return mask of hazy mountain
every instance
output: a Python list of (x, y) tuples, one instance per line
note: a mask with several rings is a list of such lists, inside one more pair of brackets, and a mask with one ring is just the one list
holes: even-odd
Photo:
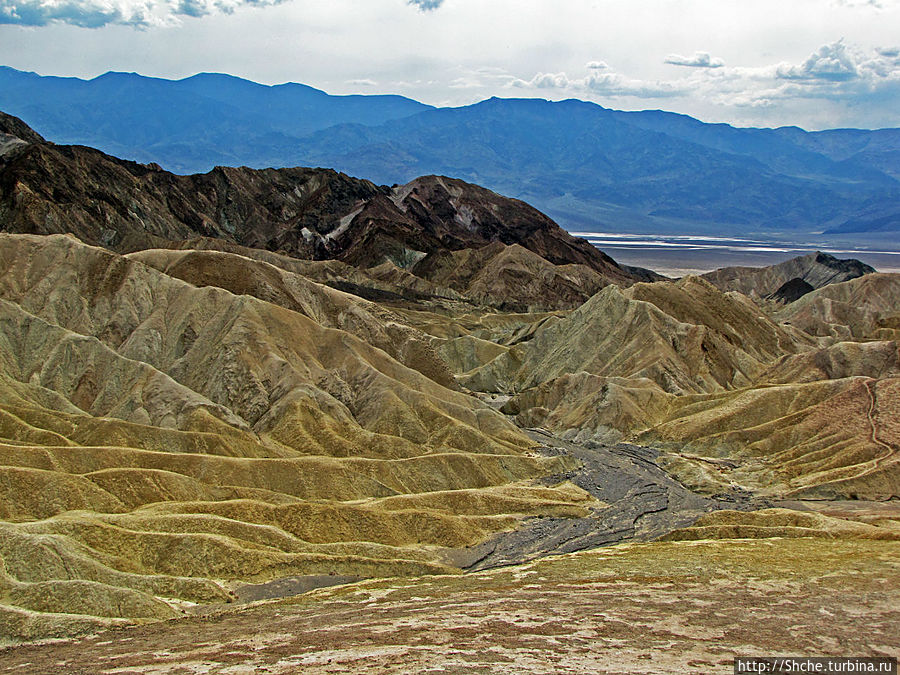
[[(428, 111), (376, 127), (344, 126), (318, 132), (302, 142), (302, 151), (309, 164), (323, 163), (389, 183), (424, 173), (450, 174), (522, 198), (565, 222), (588, 226), (607, 225), (624, 229), (682, 230), (699, 227), (723, 233), (807, 231), (823, 226), (848, 227), (860, 217), (871, 218), (895, 214), (899, 192), (900, 153), (889, 144), (876, 165), (863, 153), (839, 160), (811, 150), (777, 131), (704, 124), (684, 116), (665, 113), (621, 113), (586, 102), (492, 99), (469, 107)], [(900, 130), (887, 130), (881, 134), (893, 143), (900, 138)]]
[(287, 161), (298, 137), (340, 123), (378, 124), (431, 108), (427, 105), (399, 96), (332, 96), (309, 86), (291, 83), (270, 87), (227, 75), (204, 73), (176, 81), (145, 77), (132, 73), (110, 72), (88, 81), (75, 78), (45, 77), (0, 66), (0, 108), (25, 120), (44, 136), (56, 142), (89, 145), (119, 156), (144, 162), (155, 161), (174, 171), (189, 172), (209, 169), (216, 165), (293, 166), (303, 162)]
[(110, 153), (184, 173), (207, 171), (216, 165), (263, 167), (327, 166), (383, 184), (405, 183), (419, 175), (438, 174), (459, 178), (528, 201), (567, 224), (648, 231), (691, 230), (733, 234), (811, 232), (862, 233), (900, 230), (900, 130), (834, 130), (810, 133), (797, 128), (757, 129), (705, 123), (686, 116), (658, 111), (618, 112), (587, 102), (495, 99), (455, 109), (435, 109), (395, 95), (335, 97), (299, 84), (264, 86), (225, 75), (201, 74), (177, 82), (112, 72), (89, 81), (46, 77), (2, 67), (0, 71), (0, 108), (19, 116), (54, 142), (88, 144)]

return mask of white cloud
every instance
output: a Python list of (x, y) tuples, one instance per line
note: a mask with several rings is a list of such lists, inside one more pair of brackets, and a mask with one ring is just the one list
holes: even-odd
[(61, 23), (88, 28), (97, 28), (112, 24), (127, 25), (142, 28), (180, 23), (180, 17), (200, 17), (218, 13), (229, 14), (242, 6), (261, 7), (278, 4), (284, 0), (0, 0), (0, 24), (15, 24), (29, 26), (43, 26), (55, 23)]
[(122, 2), (98, 0), (57, 0), (48, 2), (43, 0), (5, 0), (0, 6), (0, 23), (39, 26), (54, 22), (70, 23), (77, 26), (93, 28), (113, 23), (121, 24), (144, 25), (148, 23), (152, 8), (149, 3)]
[(776, 78), (790, 81), (796, 86), (789, 89), (789, 93), (799, 93), (805, 91), (805, 95), (818, 96), (829, 98), (847, 98), (875, 92), (886, 87), (893, 87), (900, 84), (900, 49), (877, 49), (868, 54), (858, 49), (849, 47), (841, 40), (821, 47), (800, 65), (779, 64), (776, 68)]
[(685, 94), (686, 90), (677, 82), (646, 81), (627, 77), (621, 74), (613, 72), (601, 72), (593, 71), (580, 81), (576, 81), (576, 87), (583, 87), (592, 92), (603, 95), (617, 97), (658, 98), (666, 98)]
[(541, 89), (566, 89), (575, 86), (565, 73), (538, 73), (527, 82), (520, 80), (515, 80), (512, 85), (522, 88), (527, 88), (529, 87)]
[[(822, 46), (800, 64), (783, 63), (755, 68), (724, 68), (721, 77), (701, 83), (696, 93), (703, 95), (717, 105), (729, 108), (758, 109), (776, 109), (795, 108), (805, 102), (817, 101), (818, 106), (831, 106), (830, 110), (859, 110), (900, 109), (900, 49), (887, 48), (875, 49), (868, 53), (839, 40)], [(877, 126), (887, 126), (881, 121)]]
[(884, 47), (867, 52), (839, 40), (822, 46), (800, 63), (785, 62), (759, 66), (728, 66), (704, 52), (696, 52), (693, 57), (668, 56), (664, 62), (688, 66), (688, 76), (673, 79), (653, 80), (637, 78), (615, 71), (602, 61), (589, 62), (585, 76), (571, 77), (565, 72), (540, 72), (529, 79), (511, 78), (506, 86), (532, 91), (539, 95), (555, 98), (561, 95), (591, 99), (650, 100), (655, 99), (704, 100), (722, 110), (755, 111), (761, 115), (796, 107), (804, 101), (818, 100), (852, 109), (870, 104), (874, 109), (894, 102), (900, 110), (900, 48)]
[(800, 65), (780, 64), (777, 69), (777, 77), (782, 79), (799, 80), (814, 80), (843, 81), (858, 78), (859, 74), (855, 57), (840, 39), (839, 41), (820, 47), (818, 51), (809, 57)]
[(554, 90), (572, 96), (591, 94), (608, 97), (665, 98), (682, 95), (686, 91), (677, 83), (654, 81), (646, 81), (629, 77), (613, 71), (604, 61), (593, 61), (587, 64), (588, 72), (585, 76), (578, 78), (570, 78), (565, 72), (553, 73), (538, 73), (528, 80), (514, 78), (507, 85), (521, 89)]
[(472, 69), (457, 69), (461, 74), (451, 79), (448, 86), (452, 89), (461, 90), (484, 91), (494, 91), (498, 88), (508, 87), (516, 78), (503, 69), (496, 67), (481, 67)]
[(671, 54), (664, 59), (664, 63), (672, 65), (699, 68), (720, 68), (726, 64), (723, 59), (711, 57), (710, 53), (697, 51), (692, 57), (687, 57), (676, 54)]

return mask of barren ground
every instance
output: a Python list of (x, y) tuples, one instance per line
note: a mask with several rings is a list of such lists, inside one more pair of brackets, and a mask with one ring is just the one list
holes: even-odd
[(510, 673), (730, 673), (733, 655), (897, 655), (900, 651), (900, 546), (897, 542), (794, 539), (627, 544), (464, 576), (375, 581), (317, 591), (290, 599), (263, 603), (210, 615), (109, 631), (77, 641), (21, 647), (0, 653), (0, 673), (104, 673)]

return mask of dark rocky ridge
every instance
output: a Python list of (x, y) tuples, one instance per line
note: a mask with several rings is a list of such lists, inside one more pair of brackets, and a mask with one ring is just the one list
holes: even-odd
[(218, 167), (206, 174), (179, 176), (150, 165), (121, 160), (84, 146), (58, 146), (44, 141), (17, 118), (1, 115), (0, 131), (18, 140), (0, 154), (0, 230), (15, 233), (72, 233), (88, 243), (125, 253), (203, 236), (305, 259), (335, 259), (366, 268), (389, 261), (427, 278), (430, 256), (492, 244), (519, 245), (555, 265), (581, 264), (600, 274), (606, 282), (628, 285), (647, 275), (625, 270), (586, 241), (571, 236), (545, 215), (525, 203), (455, 179), (428, 176), (391, 188), (322, 168), (259, 169)]
[(527, 201), (565, 224), (593, 227), (603, 222), (638, 233), (686, 226), (696, 234), (758, 235), (791, 232), (807, 235), (826, 229), (874, 235), (897, 230), (900, 183), (900, 129), (807, 131), (792, 126), (778, 129), (737, 128), (661, 111), (621, 112), (578, 100), (492, 99), (457, 108), (434, 109), (402, 97), (367, 96), (333, 97), (297, 83), (269, 87), (221, 74), (201, 74), (177, 82), (130, 73), (109, 73), (91, 80), (39, 76), (0, 66), (0, 108), (21, 117), (54, 142), (89, 145), (120, 157), (159, 164), (178, 173), (202, 173), (217, 165), (262, 167), (327, 166), (383, 184), (405, 183), (421, 175), (451, 175)]
[(33, 130), (19, 118), (0, 112), (0, 133), (15, 137), (30, 143), (46, 143), (45, 139)]

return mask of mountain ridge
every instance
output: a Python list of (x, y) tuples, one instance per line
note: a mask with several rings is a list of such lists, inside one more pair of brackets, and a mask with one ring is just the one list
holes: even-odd
[[(532, 99), (491, 99), (458, 108), (433, 108), (404, 99), (371, 97), (333, 97), (302, 85), (261, 85), (222, 74), (201, 74), (175, 81), (112, 73), (87, 82), (73, 78), (44, 79), (7, 68), (0, 72), (0, 108), (18, 113), (55, 141), (88, 144), (115, 155), (158, 164), (181, 173), (205, 172), (215, 165), (245, 165), (258, 168), (306, 165), (328, 166), (384, 184), (405, 183), (419, 175), (446, 175), (524, 199), (569, 226), (597, 225), (612, 222), (621, 229), (636, 231), (684, 229), (740, 232), (851, 233), (872, 237), (900, 229), (895, 205), (900, 197), (900, 129), (803, 131), (797, 128), (757, 129), (705, 123), (681, 114), (658, 111), (624, 112), (573, 99), (555, 102)], [(70, 90), (77, 90), (84, 101), (73, 105)], [(51, 89), (61, 86), (70, 98), (60, 98)], [(162, 104), (167, 103), (157, 115), (147, 114)], [(94, 99), (84, 91), (99, 87)], [(228, 94), (237, 88), (247, 96)]]

